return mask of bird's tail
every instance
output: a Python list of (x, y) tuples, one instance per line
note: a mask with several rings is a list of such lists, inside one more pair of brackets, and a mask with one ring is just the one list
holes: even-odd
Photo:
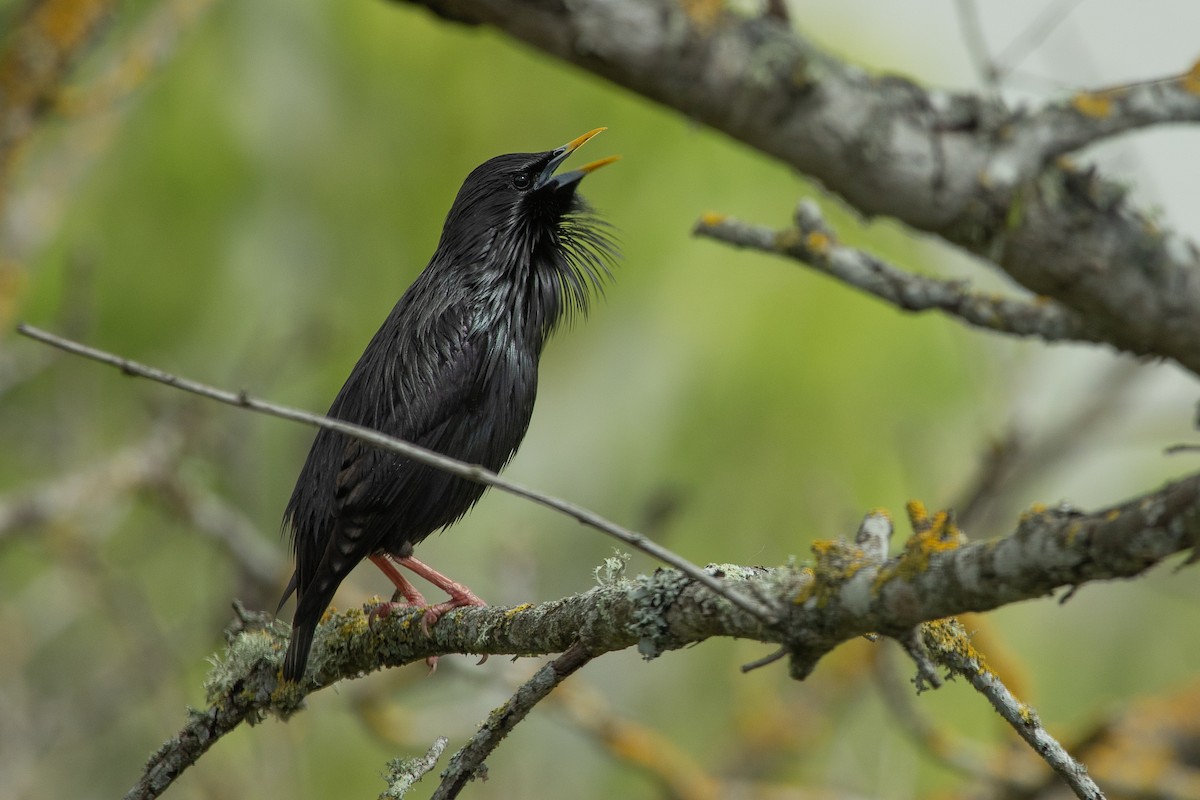
[(304, 676), (309, 655), (317, 627), (336, 590), (338, 581), (321, 580), (298, 595), (297, 603), (292, 625), (292, 634), (283, 664), (283, 676), (285, 680), (298, 681)]
[(294, 620), (291, 639), (285, 656), (283, 668), (283, 679), (291, 681), (299, 681), (304, 675), (309, 654), (315, 633), (315, 623), (308, 621)]

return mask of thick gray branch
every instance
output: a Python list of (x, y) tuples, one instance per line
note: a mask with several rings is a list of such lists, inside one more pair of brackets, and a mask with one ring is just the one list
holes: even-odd
[(1054, 298), (1084, 317), (1112, 344), (1129, 352), (1158, 354), (1200, 373), (1200, 253), (1194, 244), (1160, 228), (1149, 215), (1129, 206), (1119, 185), (1056, 159), (1091, 142), (1148, 125), (1200, 121), (1200, 80), (1194, 72), (1167, 81), (1090, 93), (1031, 112), (1014, 111), (995, 99), (928, 89), (900, 77), (874, 75), (831, 56), (801, 34), (770, 18), (746, 19), (725, 12), (708, 19), (692, 18), (676, 0), (578, 0), (574, 2), (503, 0), (407, 0), (450, 19), (493, 26), (548, 53), (604, 77), (723, 132), (814, 177), (866, 215), (888, 215), (986, 257), (1031, 291)]

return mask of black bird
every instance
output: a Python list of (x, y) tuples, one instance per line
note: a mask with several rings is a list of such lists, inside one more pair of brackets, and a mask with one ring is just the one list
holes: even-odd
[[(573, 151), (604, 128), (596, 129), (548, 152), (498, 155), (469, 174), (449, 210), (438, 246), (426, 268), (402, 296), (362, 354), (330, 408), (329, 416), (362, 425), (497, 472), (511, 459), (527, 431), (535, 400), (539, 357), (549, 335), (566, 319), (584, 314), (606, 275), (615, 250), (605, 228), (577, 193), (578, 182), (589, 173), (617, 159), (612, 156), (557, 175), (554, 171)], [(456, 522), (480, 499), (485, 487), (326, 429), (318, 432), (285, 511), (284, 524), (290, 531), (297, 565), (279, 605), (297, 593), (292, 635), (283, 668), (284, 679), (299, 680), (304, 674), (316, 626), (342, 580), (366, 557), (388, 575), (406, 605), (425, 606), (422, 596), (395, 567), (404, 566), (450, 594), (450, 600), (427, 608), (422, 624), (429, 626), (451, 608), (484, 603), (468, 590), (413, 558), (413, 547), (435, 531)]]

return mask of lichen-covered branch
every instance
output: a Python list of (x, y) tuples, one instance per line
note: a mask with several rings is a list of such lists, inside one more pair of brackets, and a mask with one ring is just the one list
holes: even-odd
[(1029, 300), (973, 291), (965, 281), (938, 279), (906, 271), (862, 250), (844, 245), (824, 220), (816, 204), (810, 201), (802, 201), (795, 215), (796, 227), (779, 231), (715, 214), (708, 214), (701, 218), (694, 229), (695, 234), (736, 246), (788, 257), (875, 296), (903, 310), (912, 312), (939, 311), (976, 327), (1017, 336), (1036, 336), (1048, 341), (1074, 340), (1097, 343), (1106, 341), (1099, 332), (1091, 328), (1081, 316), (1050, 299)]
[(380, 800), (398, 800), (406, 795), (413, 785), (434, 769), (448, 743), (447, 737), (438, 737), (424, 756), (410, 759), (394, 759), (388, 766), (386, 777), (388, 787), (380, 796)]
[(513, 728), (523, 720), (536, 704), (547, 697), (561, 682), (587, 664), (593, 657), (586, 645), (578, 641), (557, 658), (541, 668), (502, 706), (491, 713), (468, 743), (451, 758), (449, 766), (442, 775), (442, 781), (430, 800), (451, 800), (459, 795), (468, 782), (476, 778), (486, 759)]
[(1091, 142), (1149, 125), (1200, 121), (1200, 71), (1194, 68), (1172, 79), (1134, 87), (1084, 92), (1071, 100), (1028, 112), (1009, 108), (998, 98), (928, 88), (896, 76), (871, 74), (828, 53), (800, 32), (770, 17), (748, 18), (725, 11), (693, 16), (676, 0), (583, 0), (567, 3), (509, 0), (405, 0), (451, 20), (492, 26), (545, 52), (590, 71), (727, 134), (815, 178), (866, 216), (888, 215), (988, 259), (1033, 293), (1050, 297), (1087, 320), (1096, 335), (1120, 349), (1170, 358), (1200, 373), (1200, 248), (1162, 227), (1150, 213), (1130, 206), (1123, 187), (1089, 169), (1080, 169), (1059, 158)]
[(419, 623), (420, 611), (371, 624), (369, 612), (361, 609), (331, 614), (321, 625), (304, 683), (280, 683), (280, 668), (288, 627), (264, 615), (239, 628), (208, 680), (210, 709), (191, 713), (186, 727), (151, 760), (147, 774), (129, 797), (152, 798), (220, 736), (244, 720), (256, 721), (271, 713), (284, 718), (296, 712), (309, 692), (383, 668), (397, 666), (448, 653), (531, 655), (565, 651), (578, 643), (592, 657), (633, 646), (648, 659), (720, 635), (784, 645), (792, 658), (792, 674), (802, 679), (831, 648), (868, 632), (880, 632), (908, 642), (918, 624), (964, 612), (986, 610), (1093, 581), (1135, 576), (1169, 556), (1200, 545), (1200, 477), (1199, 473), (1115, 507), (1086, 514), (1066, 508), (1030, 510), (1011, 534), (993, 542), (967, 543), (947, 511), (928, 516), (918, 502), (908, 509), (915, 530), (900, 554), (885, 560), (881, 549), (892, 529), (886, 512), (868, 514), (854, 541), (825, 541), (814, 544), (815, 562), (810, 568), (711, 566), (705, 570), (739, 592), (762, 598), (787, 612), (770, 625), (678, 572), (666, 569), (630, 580), (615, 580), (578, 595), (531, 606), (470, 608), (451, 611), (425, 636)]
[(1061, 778), (1081, 800), (1103, 800), (1104, 795), (1089, 775), (1087, 769), (1069, 753), (1042, 725), (1036, 712), (1013, 696), (996, 674), (988, 668), (982, 656), (971, 646), (965, 630), (956, 620), (944, 620), (922, 626), (924, 644), (937, 661), (964, 678), (983, 695), (1000, 715)]
[(805, 677), (824, 653), (844, 640), (842, 634), (853, 631), (855, 635), (874, 631), (903, 639), (919, 623), (971, 611), (986, 611), (1017, 601), (1046, 596), (1063, 586), (1073, 589), (1087, 582), (1135, 576), (1172, 554), (1191, 549), (1187, 565), (1200, 560), (1200, 473), (1124, 503), (1087, 514), (1064, 505), (1054, 508), (1035, 506), (1023, 514), (1013, 533), (992, 541), (968, 544), (949, 511), (929, 516), (918, 502), (909, 505), (915, 534), (907, 540), (902, 554), (880, 565), (859, 547), (842, 541), (819, 542), (813, 547), (817, 557), (809, 595), (798, 599), (800, 610), (820, 612), (821, 625), (791, 629), (794, 675)]

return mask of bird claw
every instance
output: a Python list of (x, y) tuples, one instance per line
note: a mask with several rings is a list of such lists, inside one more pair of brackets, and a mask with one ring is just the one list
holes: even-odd
[(421, 627), (424, 634), (430, 637), (432, 626), (436, 624), (444, 614), (455, 609), (465, 607), (485, 607), (486, 603), (468, 590), (464, 590), (462, 593), (452, 596), (449, 600), (426, 607), (421, 619)]
[(416, 608), (410, 602), (393, 600), (376, 604), (368, 613), (368, 618), (369, 624), (374, 625), (377, 620), (387, 619), (389, 617), (402, 611), (410, 611)]

